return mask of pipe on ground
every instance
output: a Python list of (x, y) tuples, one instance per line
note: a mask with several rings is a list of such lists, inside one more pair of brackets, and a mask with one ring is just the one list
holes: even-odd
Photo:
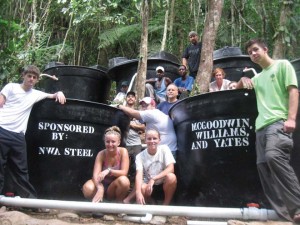
[(250, 220), (280, 220), (280, 219), (274, 210), (260, 209), (254, 207), (244, 208), (228, 208), (206, 207), (175, 206), (153, 205), (124, 204), (114, 203), (97, 203), (77, 201), (46, 200), (44, 199), (15, 198), (7, 197), (0, 195), (0, 205), (19, 207), (40, 208), (74, 210), (88, 212), (93, 212), (112, 213), (117, 214), (124, 213), (128, 215), (145, 215), (147, 214), (167, 216), (182, 216), (206, 218), (218, 218), (222, 219), (224, 218)]

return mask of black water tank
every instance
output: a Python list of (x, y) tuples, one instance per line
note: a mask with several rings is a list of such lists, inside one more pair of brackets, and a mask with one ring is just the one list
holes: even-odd
[(122, 146), (127, 135), (129, 123), (129, 118), (119, 109), (103, 104), (73, 99), (67, 99), (66, 105), (61, 105), (51, 100), (46, 99), (34, 105), (30, 117), (26, 134), (28, 153), (28, 160), (30, 180), (36, 189), (39, 198), (66, 200), (84, 200), (83, 196), (81, 192), (81, 188), (85, 181), (92, 177), (93, 167), (95, 158), (98, 152), (105, 148), (103, 137), (105, 129), (113, 125), (119, 126), (122, 132)]
[(191, 205), (221, 207), (245, 207), (247, 203), (253, 202), (258, 203), (264, 206), (266, 202), (260, 183), (256, 167), (255, 138), (255, 120), (257, 116), (256, 100), (254, 91), (242, 90), (230, 90), (228, 91), (208, 93), (184, 99), (175, 104), (170, 110), (170, 115), (173, 121), (178, 141), (178, 155), (177, 159), (178, 177), (178, 204), (182, 205)]
[(109, 97), (109, 93), (111, 85), (111, 81), (107, 75), (105, 71), (99, 69), (95, 69), (87, 67), (77, 66), (54, 66), (44, 70), (43, 73), (54, 75), (58, 78), (58, 81), (50, 79), (46, 77), (41, 79), (39, 86), (42, 90), (49, 93), (53, 93), (59, 91), (63, 91), (67, 98), (71, 98), (89, 101), (102, 103), (106, 103)]
[[(163, 51), (155, 54), (149, 57), (147, 61), (147, 72), (146, 79), (154, 78), (157, 77), (156, 72), (156, 66), (163, 66), (165, 70), (165, 76), (169, 77), (173, 81), (180, 76), (178, 72), (179, 65), (180, 61), (173, 55), (169, 53)], [(126, 81), (130, 82), (133, 76), (137, 72), (138, 64), (138, 59), (127, 59), (123, 57), (117, 57), (110, 60), (108, 73), (109, 77), (117, 83), (117, 91), (121, 88), (122, 81)]]

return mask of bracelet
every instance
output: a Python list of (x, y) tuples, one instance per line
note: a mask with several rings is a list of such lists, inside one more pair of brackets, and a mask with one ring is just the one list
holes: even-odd
[(108, 172), (109, 177), (111, 174), (111, 168), (107, 168)]

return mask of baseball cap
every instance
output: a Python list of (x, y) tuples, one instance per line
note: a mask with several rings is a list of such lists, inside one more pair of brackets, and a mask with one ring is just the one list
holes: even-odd
[(160, 70), (164, 72), (165, 71), (164, 68), (165, 67), (159, 66), (156, 68), (156, 71)]
[(121, 86), (129, 86), (129, 85), (128, 81), (123, 81), (121, 84)]
[(143, 99), (139, 101), (140, 105), (143, 101), (144, 102), (149, 105), (149, 103), (150, 105), (152, 101), (155, 101), (150, 97), (144, 97)]
[(197, 32), (193, 31), (190, 31), (189, 33), (189, 37), (194, 36), (198, 36)]
[(131, 95), (136, 96), (135, 92), (134, 91), (130, 91), (125, 95), (127, 96)]

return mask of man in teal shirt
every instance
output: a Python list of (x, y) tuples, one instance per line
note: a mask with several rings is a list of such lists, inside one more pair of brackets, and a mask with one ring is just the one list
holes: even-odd
[(256, 120), (256, 139), (257, 167), (265, 195), (278, 215), (288, 220), (300, 223), (300, 188), (298, 180), (293, 169), (290, 164), (290, 154), (293, 148), (293, 143), (292, 134), (295, 129), (299, 95), (297, 87), (297, 80), (295, 71), (289, 61), (285, 60), (274, 60), (268, 54), (268, 49), (264, 41), (260, 39), (252, 39), (246, 45), (246, 49), (252, 61), (262, 67), (263, 71), (252, 78), (243, 77), (238, 83), (236, 88), (254, 88), (256, 95), (258, 112), (258, 116)]

